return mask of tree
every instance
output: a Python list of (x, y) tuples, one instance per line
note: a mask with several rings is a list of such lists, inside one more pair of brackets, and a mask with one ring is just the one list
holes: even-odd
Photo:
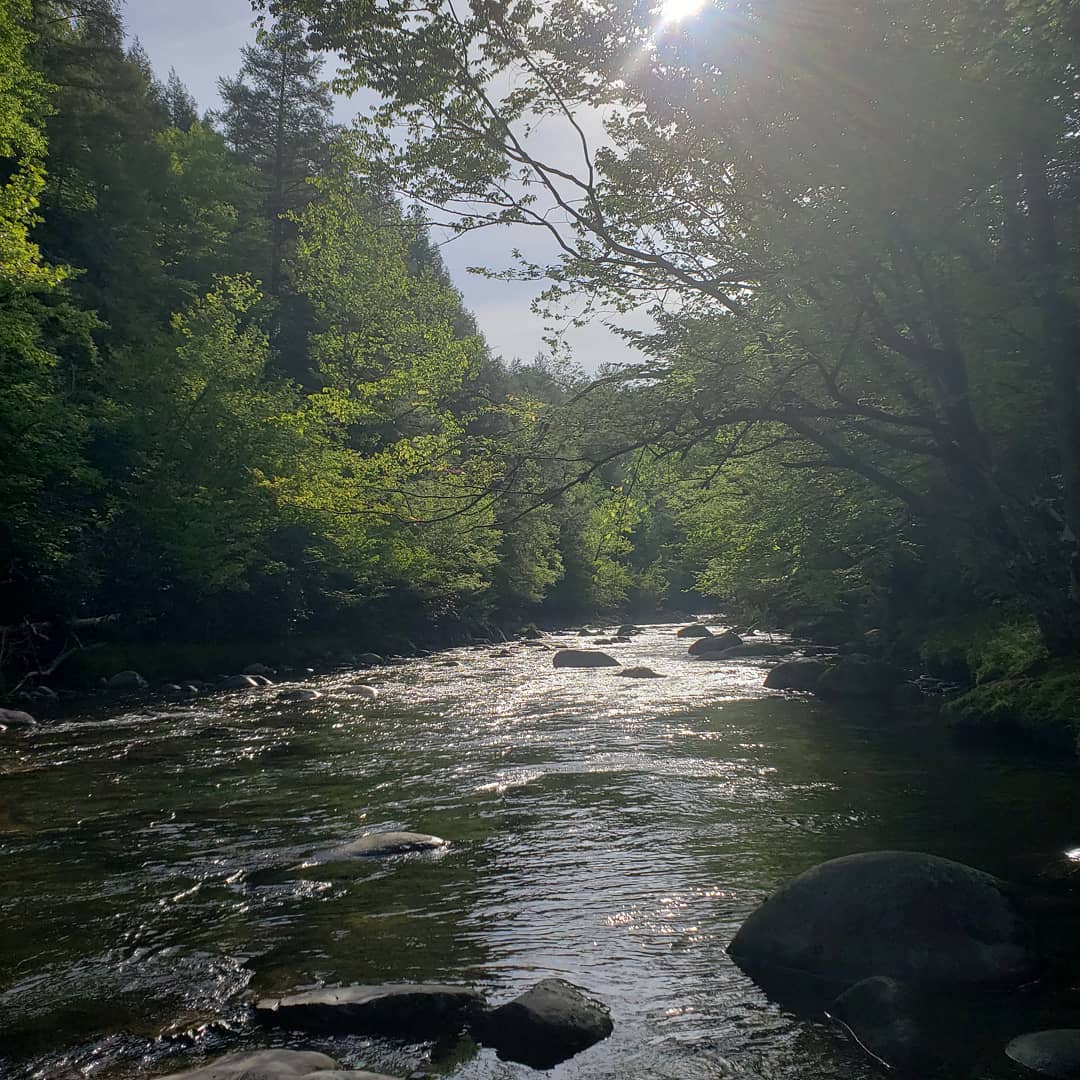
[(219, 79), (219, 89), (226, 106), (217, 115), (230, 146), (262, 175), (266, 216), (270, 226), (271, 244), (267, 291), (276, 298), (282, 291), (281, 269), (292, 228), (289, 215), (301, 211), (313, 198), (308, 179), (321, 173), (327, 164), (334, 129), (331, 122), (332, 104), (328, 86), (318, 78), (324, 61), (307, 47), (301, 22), (285, 16), (260, 33), (255, 45), (243, 48), (241, 69), (237, 77)]
[[(549, 300), (582, 290), (620, 312), (647, 305), (659, 324), (657, 334), (633, 336), (650, 358), (627, 377), (650, 389), (636, 395), (639, 435), (678, 450), (716, 438), (734, 453), (764, 424), (809, 449), (815, 469), (855, 473), (938, 535), (984, 546), (981, 585), (1025, 598), (1055, 652), (1080, 649), (1080, 429), (1075, 358), (1080, 333), (1071, 291), (1077, 264), (1071, 223), (1077, 94), (1076, 35), (1065, 10), (1021, 2), (830, 0), (809, 8), (792, 0), (738, 0), (708, 9), (691, 29), (630, 2), (480, 5), (463, 15), (451, 2), (377, 10), (340, 1), (285, 0), (270, 7), (310, 19), (315, 44), (348, 58), (342, 89), (372, 88), (385, 99), (370, 140), (409, 194), (450, 209), (460, 230), (514, 221), (544, 232), (562, 255), (557, 265), (523, 267), (526, 276), (554, 278)], [(558, 157), (543, 157), (531, 135), (541, 121)], [(607, 109), (603, 137), (596, 146), (587, 131), (600, 105)], [(401, 150), (388, 137), (391, 130), (408, 132)], [(560, 122), (568, 138), (551, 137)]]

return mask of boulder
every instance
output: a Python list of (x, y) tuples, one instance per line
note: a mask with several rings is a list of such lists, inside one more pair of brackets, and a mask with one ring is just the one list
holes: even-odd
[(37, 726), (37, 722), (34, 717), (24, 711), (4, 708), (0, 708), (0, 727), (9, 728), (31, 728)]
[(729, 631), (719, 635), (711, 635), (707, 637), (703, 637), (693, 643), (688, 650), (688, 654), (693, 657), (717, 659), (724, 653), (743, 644), (742, 640), (735, 634)]
[(1029, 1033), (1017, 1037), (1008, 1043), (1005, 1052), (1008, 1057), (1035, 1074), (1067, 1080), (1080, 1077), (1080, 1029), (1053, 1029)]
[(641, 628), (633, 624), (622, 624), (617, 631), (617, 636), (622, 637), (629, 637), (641, 633)]
[(726, 649), (720, 655), (720, 659), (757, 658), (767, 658), (788, 656), (797, 651), (794, 646), (781, 644), (759, 642), (757, 643), (746, 643)]
[(593, 650), (564, 649), (555, 652), (553, 659), (553, 666), (557, 668), (569, 667), (574, 668), (587, 668), (620, 666), (619, 661), (602, 651)]
[(808, 658), (782, 661), (769, 671), (764, 682), (766, 688), (778, 690), (813, 691), (828, 665), (824, 661)]
[(247, 676), (253, 680), (257, 686), (270, 686), (275, 685), (272, 679), (267, 676), (255, 674)]
[(271, 677), (277, 674), (276, 670), (262, 663), (253, 663), (243, 669), (242, 674), (250, 676), (260, 676)]
[(356, 658), (357, 665), (368, 667), (380, 665), (384, 663), (384, 658), (377, 654), (367, 652), (359, 654)]
[(862, 1048), (887, 1067), (907, 1070), (928, 1067), (934, 1058), (931, 1040), (919, 1018), (919, 1000), (910, 987), (891, 978), (875, 976), (860, 981), (842, 993), (826, 1010), (828, 1016), (842, 1024)]
[(650, 679), (666, 677), (664, 674), (655, 672), (652, 668), (642, 666), (622, 668), (616, 675), (622, 677), (640, 679)]
[(530, 627), (522, 633), (522, 638), (526, 640), (540, 640), (543, 636), (542, 632), (534, 627)]
[(345, 692), (353, 696), (371, 700), (376, 699), (379, 695), (378, 691), (375, 687), (365, 684), (354, 684), (345, 688)]
[(432, 984), (386, 984), (382, 985), (327, 988), (258, 1001), (255, 1006), (256, 1017), (264, 1025), (291, 1029), (323, 1032), (397, 1036), (419, 1041), (457, 1033), (484, 1010), (484, 998), (479, 992), (469, 987)]
[(696, 623), (682, 628), (675, 634), (679, 638), (706, 638), (712, 636), (710, 631), (704, 624)]
[(519, 997), (485, 1014), (474, 1024), (473, 1032), (480, 1042), (495, 1049), (501, 1058), (543, 1069), (550, 1068), (609, 1036), (614, 1028), (607, 1007), (586, 995), (581, 989), (563, 980), (551, 978), (542, 981)]
[(137, 671), (126, 670), (118, 673), (109, 678), (106, 685), (108, 689), (120, 691), (129, 690), (141, 690), (147, 687), (147, 682)]
[(509, 657), (513, 654), (510, 649), (503, 648), (493, 651), (491, 655), (496, 658), (504, 658)]
[(235, 675), (224, 678), (219, 685), (224, 689), (248, 689), (256, 687), (260, 685), (253, 676), (241, 675)]
[(334, 1070), (338, 1068), (338, 1063), (326, 1055), (320, 1053), (277, 1049), (247, 1053), (234, 1053), (218, 1059), (210, 1064), (194, 1070), (170, 1074), (157, 1080), (290, 1080), (307, 1076), (319, 1070)]
[(733, 959), (751, 974), (773, 975), (784, 971), (847, 985), (878, 974), (917, 986), (1014, 986), (1033, 978), (1040, 966), (1031, 946), (1031, 931), (996, 878), (968, 866), (928, 854), (903, 851), (874, 851), (842, 857), (813, 867), (783, 885), (748, 917), (728, 948)]
[(309, 857), (302, 865), (311, 866), (354, 858), (381, 857), (440, 849), (448, 846), (448, 842), (436, 836), (402, 831), (371, 832), (347, 844), (320, 852)]
[(320, 699), (322, 695), (319, 691), (308, 688), (298, 688), (282, 691), (278, 696), (278, 700), (294, 702), (306, 702)]
[(905, 680), (901, 671), (890, 664), (859, 653), (855, 653), (844, 657), (821, 675), (814, 692), (823, 697), (843, 698), (848, 697), (888, 697)]

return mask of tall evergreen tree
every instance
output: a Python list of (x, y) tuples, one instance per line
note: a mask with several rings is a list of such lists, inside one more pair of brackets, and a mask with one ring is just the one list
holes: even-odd
[(225, 106), (218, 115), (230, 145), (262, 174), (265, 187), (265, 212), (271, 224), (271, 247), (267, 286), (271, 296), (280, 297), (282, 290), (282, 265), (293, 230), (287, 215), (301, 211), (312, 199), (312, 190), (306, 181), (326, 168), (334, 128), (331, 121), (332, 105), (328, 85), (319, 78), (324, 61), (307, 47), (301, 22), (285, 17), (260, 34), (255, 45), (244, 47), (242, 66), (237, 77), (219, 79), (219, 87)]

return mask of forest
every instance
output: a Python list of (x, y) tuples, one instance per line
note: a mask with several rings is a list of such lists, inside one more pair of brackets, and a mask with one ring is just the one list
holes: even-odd
[[(919, 0), (904, 2), (737, 0), (701, 12), (692, 33), (676, 17), (657, 27), (621, 0), (408, 5), (397, 0), (257, 1), (252, 42), (220, 81), (222, 107), (202, 113), (175, 71), (163, 83), (139, 45), (127, 42), (116, 0), (10, 0), (0, 13), (0, 383), (0, 665), (11, 683), (33, 669), (97, 673), (86, 635), (150, 650), (251, 640), (432, 644), (489, 628), (715, 606), (748, 623), (846, 643), (875, 628), (892, 656), (973, 689), (961, 706), (1023, 726), (1072, 725), (1080, 699), (1080, 322), (1077, 307), (1078, 21), (1065, 0)], [(513, 225), (543, 232), (555, 253), (550, 262), (485, 268), (536, 282), (537, 308), (570, 320), (586, 301), (641, 358), (585, 372), (555, 352), (524, 360), (493, 355), (438, 253), (445, 234)], [(331, 93), (374, 95), (377, 103), (347, 129), (333, 123)]]

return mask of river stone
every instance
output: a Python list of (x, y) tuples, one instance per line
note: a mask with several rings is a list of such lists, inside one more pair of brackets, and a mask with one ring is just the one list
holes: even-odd
[(0, 727), (11, 728), (28, 728), (37, 726), (37, 722), (34, 717), (24, 711), (4, 708), (0, 708)]
[(1007, 1045), (1005, 1052), (1009, 1058), (1037, 1074), (1067, 1080), (1080, 1077), (1080, 1029), (1051, 1029), (1022, 1035), (1015, 1038)]
[(550, 1068), (609, 1036), (613, 1029), (609, 1010), (603, 1004), (589, 997), (579, 988), (561, 979), (548, 978), (542, 981), (522, 995), (482, 1016), (472, 1029), (480, 1042), (495, 1049), (501, 1058), (543, 1069)]
[(243, 669), (242, 674), (252, 676), (265, 676), (269, 677), (277, 674), (276, 670), (262, 663), (253, 663)]
[(357, 697), (368, 699), (375, 699), (379, 696), (379, 692), (375, 687), (365, 684), (353, 684), (344, 688), (344, 692)]
[(621, 669), (616, 675), (622, 677), (640, 679), (650, 679), (666, 677), (664, 674), (656, 672), (651, 668), (643, 666), (638, 666)]
[(823, 661), (807, 658), (801, 658), (781, 662), (768, 673), (764, 682), (766, 688), (780, 690), (813, 691), (828, 665)]
[(377, 666), (384, 663), (384, 658), (377, 654), (367, 652), (359, 654), (356, 658), (356, 663), (361, 666)]
[(751, 974), (788, 971), (848, 985), (874, 975), (887, 976), (916, 986), (1017, 985), (1035, 976), (1039, 964), (1030, 947), (1030, 931), (995, 877), (957, 862), (918, 852), (876, 851), (841, 857), (811, 868), (783, 885), (748, 917), (728, 948), (733, 959)]
[(688, 655), (696, 657), (719, 658), (721, 654), (743, 644), (742, 639), (732, 632), (728, 631), (720, 635), (711, 635), (707, 637), (703, 637), (693, 643), (688, 650)]
[(576, 668), (585, 668), (619, 666), (619, 661), (602, 651), (593, 650), (564, 649), (555, 652), (553, 659), (553, 666), (557, 668), (569, 667)]
[(432, 984), (386, 984), (375, 986), (357, 986), (321, 989), (278, 998), (260, 1000), (255, 1007), (257, 1018), (266, 1025), (293, 1029), (325, 1032), (404, 1036), (418, 1041), (456, 1033), (483, 1010), (485, 1000), (479, 992), (469, 987)]
[(755, 658), (766, 658), (787, 656), (796, 651), (795, 647), (788, 644), (760, 643), (746, 643), (726, 649), (720, 655), (720, 659)]
[(822, 697), (887, 697), (904, 681), (902, 671), (885, 662), (857, 653), (844, 657), (836, 664), (823, 673), (815, 688), (815, 693)]
[(253, 676), (243, 675), (236, 675), (223, 678), (219, 686), (224, 689), (248, 689), (256, 687), (260, 685)]
[(296, 702), (304, 702), (317, 700), (323, 696), (318, 690), (307, 688), (296, 688), (298, 689), (285, 690), (278, 694), (278, 700)]
[(107, 688), (111, 690), (126, 690), (145, 689), (148, 685), (146, 680), (138, 672), (131, 670), (126, 670), (113, 675), (107, 682)]
[(351, 843), (313, 854), (302, 864), (308, 866), (354, 858), (371, 857), (381, 857), (440, 849), (448, 846), (448, 841), (432, 835), (401, 831), (367, 833)]
[(703, 624), (697, 623), (681, 628), (676, 635), (679, 638), (706, 638), (712, 636), (711, 631)]
[(633, 624), (622, 624), (617, 630), (617, 636), (622, 637), (628, 637), (642, 633), (641, 628)]
[(908, 1069), (929, 1065), (933, 1058), (932, 1044), (918, 1018), (919, 1000), (909, 986), (882, 975), (860, 981), (840, 995), (826, 1010), (828, 1016), (842, 1024), (862, 1048), (879, 1061), (890, 1067)]
[(337, 1070), (338, 1063), (326, 1055), (314, 1052), (273, 1049), (251, 1053), (245, 1052), (230, 1054), (198, 1069), (170, 1074), (157, 1080), (292, 1080), (296, 1078), (306, 1077), (319, 1070)]

